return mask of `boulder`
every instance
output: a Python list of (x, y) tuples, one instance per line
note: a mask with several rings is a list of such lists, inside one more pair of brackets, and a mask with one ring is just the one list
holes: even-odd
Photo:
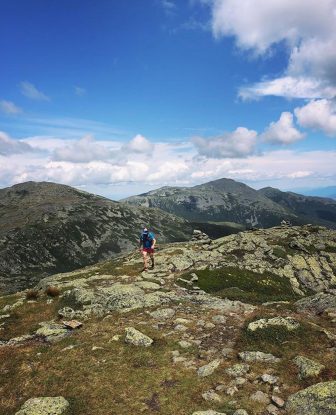
[(326, 310), (330, 308), (336, 308), (336, 295), (328, 293), (318, 293), (318, 294), (301, 299), (295, 303), (296, 306), (299, 311), (310, 312), (317, 315), (322, 313)]
[(273, 355), (268, 353), (264, 353), (259, 351), (243, 351), (245, 352), (240, 352), (238, 355), (241, 360), (248, 362), (258, 362), (277, 363), (281, 361), (281, 359), (276, 357)]
[(298, 375), (299, 379), (304, 379), (312, 377), (317, 377), (325, 368), (325, 366), (315, 361), (310, 359), (303, 356), (296, 356), (293, 361), (294, 361), (299, 370), (299, 374)]
[(171, 308), (166, 308), (162, 309), (158, 309), (150, 313), (151, 316), (156, 319), (167, 319), (172, 318), (175, 314), (175, 310)]
[(225, 372), (229, 375), (233, 377), (241, 377), (245, 375), (250, 369), (250, 366), (247, 364), (236, 364), (226, 369)]
[(61, 397), (44, 397), (32, 398), (25, 402), (19, 411), (14, 415), (68, 415), (70, 406), (68, 402), (65, 398), (60, 396)]
[(296, 415), (336, 415), (336, 381), (330, 381), (316, 384), (309, 387), (289, 396), (286, 406), (286, 410), (291, 414)]
[(136, 329), (132, 327), (127, 327), (125, 330), (126, 334), (125, 338), (125, 342), (136, 346), (149, 347), (153, 343), (153, 339), (142, 333)]
[(40, 323), (41, 328), (40, 328), (36, 331), (36, 335), (44, 337), (48, 342), (55, 342), (60, 340), (68, 335), (69, 331), (63, 325), (52, 322), (44, 322)]
[(214, 360), (209, 363), (208, 364), (201, 367), (197, 370), (197, 373), (199, 377), (205, 377), (210, 375), (217, 369), (221, 362), (219, 359), (215, 359), (217, 360)]
[(297, 329), (301, 326), (300, 325), (296, 320), (290, 317), (273, 317), (275, 318), (265, 319), (260, 319), (250, 323), (248, 326), (248, 330), (253, 331), (260, 329), (266, 329), (270, 327), (282, 327), (288, 330), (288, 331), (292, 331)]

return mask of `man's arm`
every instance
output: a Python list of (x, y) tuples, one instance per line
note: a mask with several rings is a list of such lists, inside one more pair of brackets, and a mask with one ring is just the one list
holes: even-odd
[(151, 249), (154, 249), (156, 243), (156, 239), (154, 237), (152, 241)]

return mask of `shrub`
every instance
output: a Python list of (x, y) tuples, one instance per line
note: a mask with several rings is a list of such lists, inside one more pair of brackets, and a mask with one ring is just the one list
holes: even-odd
[(26, 299), (29, 300), (37, 300), (39, 296), (39, 294), (38, 290), (34, 289), (29, 289), (26, 293)]
[(45, 291), (46, 295), (47, 295), (51, 297), (56, 297), (60, 295), (60, 289), (58, 287), (52, 286), (48, 286)]

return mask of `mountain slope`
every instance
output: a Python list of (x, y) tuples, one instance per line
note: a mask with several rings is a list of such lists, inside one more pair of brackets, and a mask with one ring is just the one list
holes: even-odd
[(188, 239), (192, 233), (191, 225), (182, 219), (155, 209), (140, 208), (116, 202), (62, 185), (44, 182), (40, 183), (28, 182), (0, 190), (0, 290), (11, 291), (31, 285), (42, 277), (51, 273), (67, 271), (111, 257), (136, 247), (140, 230), (144, 224), (148, 224), (156, 234), (159, 242), (180, 241)]
[(223, 178), (215, 181), (192, 187), (165, 187), (122, 200), (130, 204), (141, 206), (156, 207), (194, 222), (234, 222), (242, 225), (251, 224), (261, 227), (268, 227), (279, 225), (282, 219), (286, 219), (297, 225), (308, 223), (313, 223), (336, 228), (336, 202), (331, 199), (304, 196), (287, 192), (282, 192), (276, 189), (268, 188), (257, 191), (242, 183)]
[(257, 219), (259, 225), (266, 227), (277, 225), (284, 217), (295, 221), (295, 216), (285, 208), (274, 202), (257, 191), (242, 183), (229, 179), (221, 179), (189, 188), (171, 187), (165, 187), (138, 196), (137, 195), (123, 200), (127, 203), (142, 206), (157, 207), (168, 212), (181, 216), (189, 220), (197, 222), (207, 221), (220, 222), (226, 221), (233, 222), (245, 225), (247, 220), (253, 220)]
[(291, 211), (296, 215), (306, 221), (310, 221), (334, 228), (336, 227), (336, 201), (327, 198), (308, 196), (306, 196), (291, 192), (283, 192), (277, 189), (269, 187), (258, 190), (259, 193), (285, 208)]

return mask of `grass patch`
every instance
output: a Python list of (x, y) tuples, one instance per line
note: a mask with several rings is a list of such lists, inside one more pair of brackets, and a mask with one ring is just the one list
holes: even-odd
[[(238, 300), (258, 304), (269, 301), (289, 301), (298, 299), (298, 297), (293, 291), (288, 279), (270, 273), (260, 274), (247, 270), (231, 267), (225, 267), (220, 269), (196, 271), (198, 278), (197, 285), (203, 290), (207, 292), (223, 298), (228, 298), (232, 300)], [(181, 275), (181, 278), (189, 280), (192, 272)], [(190, 286), (179, 281), (179, 284), (187, 288)]]

